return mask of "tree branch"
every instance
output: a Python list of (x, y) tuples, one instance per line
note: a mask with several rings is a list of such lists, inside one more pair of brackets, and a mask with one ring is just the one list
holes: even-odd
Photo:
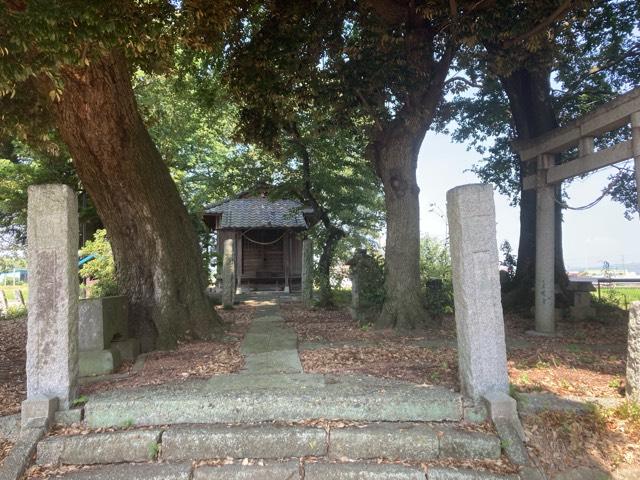
[(540, 23), (530, 30), (513, 39), (503, 42), (503, 47), (508, 48), (529, 38), (539, 33), (561, 17), (570, 9), (573, 3), (573, 0), (565, 0), (565, 2), (558, 7), (553, 13), (540, 22)]

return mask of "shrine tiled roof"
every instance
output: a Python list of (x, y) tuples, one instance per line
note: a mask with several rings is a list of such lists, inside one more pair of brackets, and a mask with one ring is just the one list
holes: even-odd
[(230, 199), (206, 206), (204, 216), (220, 216), (217, 225), (217, 229), (260, 228), (283, 228), (306, 229), (308, 226), (304, 216), (305, 210), (300, 202), (288, 199), (271, 200), (266, 197), (257, 197), (255, 198), (240, 198)]

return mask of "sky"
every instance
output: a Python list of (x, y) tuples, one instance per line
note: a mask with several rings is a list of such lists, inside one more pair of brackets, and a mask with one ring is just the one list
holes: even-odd
[[(563, 229), (563, 245), (566, 265), (569, 270), (587, 267), (600, 267), (605, 259), (612, 264), (640, 262), (640, 220), (637, 216), (630, 222), (623, 217), (624, 208), (606, 197), (598, 205), (586, 211), (565, 210)], [(420, 224), (422, 233), (442, 238), (446, 237), (446, 191), (456, 186), (480, 181), (475, 174), (467, 170), (482, 157), (474, 151), (467, 151), (465, 145), (452, 143), (448, 136), (429, 132), (423, 142), (418, 161), (417, 178), (420, 189)], [(519, 209), (509, 205), (508, 198), (495, 191), (494, 196), (496, 206), (497, 236), (498, 244), (507, 239), (517, 254), (519, 231)], [(607, 177), (613, 171), (611, 167), (600, 170), (583, 180), (576, 180), (566, 189), (569, 196), (567, 203), (571, 206), (585, 205), (597, 198), (608, 183)]]

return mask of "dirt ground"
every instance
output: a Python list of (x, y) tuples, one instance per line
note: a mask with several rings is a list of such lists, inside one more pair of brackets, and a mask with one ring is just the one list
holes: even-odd
[[(80, 387), (80, 394), (84, 395), (108, 389), (119, 388), (133, 388), (137, 386), (157, 384), (172, 381), (183, 381), (189, 378), (208, 377), (214, 375), (234, 372), (242, 368), (244, 360), (239, 350), (239, 345), (250, 322), (253, 305), (242, 305), (230, 311), (219, 308), (218, 312), (229, 327), (224, 339), (215, 341), (197, 341), (180, 344), (176, 350), (150, 353), (147, 358), (141, 371), (134, 374), (131, 370), (133, 364), (125, 362), (116, 373), (129, 374), (126, 378), (95, 383)], [(20, 403), (26, 398), (25, 352), (26, 340), (26, 317), (17, 319), (0, 321), (0, 408), (0, 417), (20, 412)]]

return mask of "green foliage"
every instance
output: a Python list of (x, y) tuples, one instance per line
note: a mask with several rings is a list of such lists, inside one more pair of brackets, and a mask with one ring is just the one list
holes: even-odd
[(9, 320), (18, 318), (23, 317), (27, 315), (27, 308), (23, 306), (10, 306), (6, 313), (0, 313), (0, 320)]
[(514, 281), (516, 273), (517, 259), (516, 255), (513, 254), (512, 248), (509, 242), (505, 239), (500, 246), (500, 250), (503, 256), (502, 260), (500, 260), (500, 265), (505, 268), (506, 276), (507, 280), (506, 284), (501, 285), (503, 290), (508, 290), (510, 284)]
[(454, 308), (451, 265), (451, 261), (448, 242), (444, 242), (432, 237), (426, 236), (421, 239), (420, 248), (420, 270), (422, 282), (426, 287), (426, 301), (427, 309), (432, 315), (436, 317), (452, 313)]
[(27, 190), (30, 185), (50, 183), (63, 183), (78, 191), (78, 182), (69, 159), (63, 158), (58, 158), (44, 154), (38, 153), (15, 141), (7, 142), (10, 147), (10, 152), (6, 152), (11, 158), (0, 159), (0, 233), (12, 238), (22, 244), (26, 239)]
[(86, 242), (84, 246), (80, 251), (81, 256), (95, 255), (95, 259), (83, 264), (80, 270), (80, 275), (83, 279), (95, 282), (88, 285), (87, 296), (93, 298), (104, 297), (118, 295), (119, 291), (116, 279), (115, 263), (113, 257), (111, 247), (106, 234), (106, 230), (98, 230), (95, 234), (93, 240)]

